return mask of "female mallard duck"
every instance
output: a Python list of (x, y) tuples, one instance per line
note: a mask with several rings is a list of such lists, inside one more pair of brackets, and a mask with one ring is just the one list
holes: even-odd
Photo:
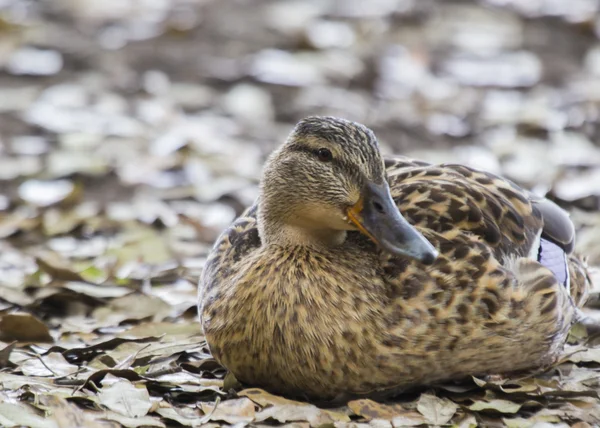
[(585, 301), (589, 283), (584, 266), (571, 256), (575, 230), (566, 213), (546, 199), (536, 197), (503, 178), (459, 165), (432, 165), (405, 159), (383, 160), (373, 131), (359, 124), (333, 117), (313, 117), (300, 121), (285, 144), (273, 153), (264, 167), (258, 202), (221, 235), (208, 259), (201, 282), (200, 307), (203, 328), (213, 356), (243, 382), (267, 388), (273, 392), (321, 399), (368, 394), (481, 374), (498, 374), (547, 366), (557, 359), (572, 323), (579, 318), (578, 307)]

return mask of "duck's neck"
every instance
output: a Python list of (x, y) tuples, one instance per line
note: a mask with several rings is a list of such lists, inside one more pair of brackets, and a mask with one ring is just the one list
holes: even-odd
[(258, 229), (262, 242), (267, 245), (277, 245), (287, 247), (293, 246), (294, 247), (300, 246), (325, 250), (336, 248), (343, 244), (346, 238), (346, 231), (327, 228), (320, 228), (309, 222), (302, 221), (302, 219), (293, 215), (294, 210), (284, 209), (277, 209), (273, 211), (269, 204), (263, 201), (259, 201), (258, 210)]

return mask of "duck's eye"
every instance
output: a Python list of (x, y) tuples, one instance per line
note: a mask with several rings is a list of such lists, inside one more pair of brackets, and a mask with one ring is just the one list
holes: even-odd
[(330, 150), (325, 148), (319, 148), (316, 153), (319, 160), (325, 162), (331, 161), (333, 157), (333, 156)]

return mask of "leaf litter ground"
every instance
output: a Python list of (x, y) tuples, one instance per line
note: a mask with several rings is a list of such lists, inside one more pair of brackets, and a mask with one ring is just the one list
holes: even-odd
[[(597, 2), (483, 1), (441, 1), (307, 2), (180, 0), (111, 3), (91, 0), (44, 2), (0, 1), (0, 397), (0, 426), (56, 427), (265, 425), (316, 426), (594, 426), (600, 424), (600, 348), (577, 327), (560, 365), (542, 374), (471, 379), (410, 392), (384, 404), (362, 398), (335, 409), (294, 401), (240, 385), (211, 358), (196, 317), (196, 284), (212, 240), (256, 197), (260, 168), (268, 152), (283, 140), (295, 121), (310, 114), (332, 114), (368, 123), (379, 136), (383, 150), (440, 162), (460, 162), (502, 174), (553, 199), (570, 211), (578, 229), (577, 250), (589, 256), (589, 265), (600, 266), (600, 119), (600, 28)], [(588, 313), (600, 320), (598, 293), (593, 294)]]

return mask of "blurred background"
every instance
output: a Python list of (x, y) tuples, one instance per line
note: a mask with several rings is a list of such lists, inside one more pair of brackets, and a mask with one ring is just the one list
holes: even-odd
[[(459, 162), (504, 175), (539, 194), (547, 195), (569, 211), (578, 229), (577, 251), (589, 256), (589, 265), (600, 266), (600, 0), (91, 0), (0, 0), (0, 405), (1, 426), (95, 426), (98, 418), (115, 422), (112, 426), (198, 426), (208, 421), (247, 422), (255, 420), (255, 404), (247, 398), (228, 399), (216, 413), (217, 397), (231, 398), (224, 370), (211, 358), (196, 317), (196, 286), (207, 254), (219, 233), (257, 197), (257, 184), (266, 155), (284, 140), (296, 122), (307, 115), (335, 115), (365, 123), (375, 131), (385, 153), (412, 156), (435, 162)], [(574, 355), (552, 380), (511, 380), (512, 395), (496, 401), (498, 386), (437, 392), (461, 403), (460, 408), (444, 398), (435, 402), (450, 407), (456, 426), (503, 426), (503, 414), (514, 427), (565, 420), (599, 423), (597, 349)], [(333, 425), (330, 413), (315, 419), (315, 408), (307, 405), (288, 418), (286, 401), (272, 416), (286, 421), (308, 416), (316, 426)], [(437, 407), (431, 420), (416, 401), (407, 405), (419, 424), (442, 424)], [(261, 404), (267, 411), (283, 402), (270, 398)], [(335, 417), (364, 419), (356, 409)]]
[(295, 1), (233, 0), (0, 0), (0, 239), (0, 307), (52, 308), (49, 281), (78, 279), (97, 284), (127, 284), (162, 281), (170, 286), (157, 294), (177, 310), (170, 315), (194, 312), (195, 281), (214, 238), (257, 196), (256, 185), (265, 156), (284, 139), (296, 121), (308, 115), (327, 114), (360, 121), (375, 130), (385, 152), (418, 157), (435, 162), (460, 162), (504, 175), (541, 194), (546, 194), (571, 211), (580, 231), (578, 249), (589, 255), (591, 264), (600, 264), (600, 145), (600, 21), (598, 0), (493, 0), (471, 1), (395, 0), (317, 0)]

